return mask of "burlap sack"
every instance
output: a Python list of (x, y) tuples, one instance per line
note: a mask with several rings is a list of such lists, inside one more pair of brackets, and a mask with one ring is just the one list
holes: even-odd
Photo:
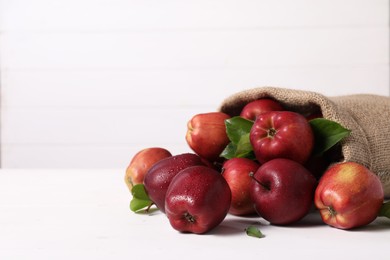
[(341, 145), (342, 161), (352, 161), (363, 164), (376, 174), (382, 182), (386, 197), (390, 197), (390, 97), (367, 94), (360, 94), (332, 97), (328, 97), (315, 92), (290, 89), (273, 87), (260, 87), (241, 91), (230, 96), (224, 99), (218, 110), (233, 116), (239, 115), (241, 109), (249, 102), (261, 98), (271, 98), (277, 100), (288, 110), (294, 111), (306, 115), (318, 111), (322, 112), (324, 118), (337, 122), (351, 131), (350, 135), (342, 141)]

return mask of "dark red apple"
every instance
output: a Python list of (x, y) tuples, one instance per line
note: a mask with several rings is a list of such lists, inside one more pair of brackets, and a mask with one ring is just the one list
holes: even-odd
[(164, 148), (158, 147), (150, 147), (141, 150), (136, 153), (132, 158), (126, 170), (125, 177), (124, 179), (126, 184), (130, 191), (134, 185), (143, 183), (146, 172), (157, 162), (162, 159), (172, 156), (171, 152)]
[(323, 221), (327, 224), (336, 228), (343, 229), (350, 229), (366, 225), (375, 220), (384, 201), (384, 191), (380, 179), (371, 171), (363, 165), (353, 162), (341, 162), (330, 167), (321, 178), (315, 192), (315, 205), (319, 210)]
[(229, 211), (230, 214), (241, 216), (248, 215), (256, 213), (252, 201), (250, 197), (250, 186), (252, 179), (249, 174), (256, 172), (260, 165), (253, 160), (246, 158), (232, 158), (224, 162), (222, 169), (222, 175), (226, 180), (230, 188), (232, 194), (232, 198), (231, 205)]
[(315, 177), (305, 168), (300, 164), (294, 161), (287, 159), (280, 158), (271, 160), (260, 166), (253, 176), (250, 191), (251, 198), (254, 203), (257, 213), (263, 218), (272, 224), (279, 225), (287, 225), (292, 224), (298, 221), (308, 214), (313, 204), (314, 197), (314, 193), (317, 183)]
[(250, 139), (256, 158), (260, 163), (264, 163), (272, 159), (279, 158), (284, 158), (293, 160), (299, 163), (304, 164), (310, 156), (314, 145), (314, 135), (310, 125), (304, 116), (295, 112), (287, 111), (271, 111), (259, 115), (252, 126), (250, 133)]
[(231, 203), (231, 191), (226, 181), (219, 172), (211, 168), (204, 166), (194, 166), (185, 169), (175, 176), (170, 184), (166, 194), (165, 207), (165, 211), (171, 225), (175, 229), (181, 232), (187, 232), (199, 234), (205, 233), (216, 227), (223, 221), (227, 214)]
[(204, 165), (203, 161), (198, 155), (191, 153), (183, 153), (166, 158), (159, 161), (152, 166), (146, 174), (144, 180), (144, 185), (145, 189), (150, 199), (163, 213), (165, 209), (165, 198), (166, 192), (171, 181), (177, 173), (188, 167), (196, 165)]
[(231, 117), (225, 113), (219, 112), (210, 112), (194, 115), (189, 121), (187, 125), (186, 141), (192, 150), (201, 157), (211, 162), (218, 161), (221, 159), (220, 155), (230, 141), (227, 135), (226, 131), (225, 120)]
[(284, 109), (281, 104), (277, 101), (272, 99), (267, 98), (263, 98), (261, 99), (255, 100), (250, 102), (245, 105), (241, 111), (240, 116), (246, 119), (254, 121), (258, 115), (266, 112), (275, 111), (283, 111)]

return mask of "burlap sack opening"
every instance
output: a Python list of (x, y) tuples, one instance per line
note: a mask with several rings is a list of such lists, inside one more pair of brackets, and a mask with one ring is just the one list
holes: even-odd
[(360, 94), (332, 97), (328, 97), (316, 92), (274, 87), (260, 87), (258, 88), (248, 89), (234, 94), (228, 97), (223, 101), (218, 110), (233, 116), (239, 115), (241, 110), (248, 102), (262, 98), (271, 98), (277, 100), (288, 110), (298, 112), (304, 115), (308, 115), (317, 112), (321, 112), (324, 118), (338, 122), (346, 128), (351, 130), (351, 134), (341, 142), (342, 161), (352, 161), (363, 164), (376, 174), (382, 182), (386, 197), (390, 198), (390, 97), (368, 94)]

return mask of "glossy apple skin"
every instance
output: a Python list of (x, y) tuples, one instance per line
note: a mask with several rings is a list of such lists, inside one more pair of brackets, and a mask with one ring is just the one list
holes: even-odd
[(381, 182), (377, 176), (363, 165), (353, 162), (343, 162), (331, 166), (324, 174), (321, 178), (315, 192), (315, 205), (320, 212), (323, 221), (330, 226), (341, 229), (350, 229), (366, 225), (375, 220), (384, 200), (384, 194)]
[(266, 112), (275, 111), (283, 111), (284, 109), (281, 104), (277, 101), (272, 99), (265, 98), (252, 101), (246, 104), (241, 111), (240, 116), (246, 119), (254, 121), (258, 115), (259, 115)]
[(226, 133), (225, 120), (230, 118), (230, 116), (224, 113), (220, 112), (210, 112), (195, 115), (189, 120), (187, 124), (187, 128), (186, 139), (187, 143), (192, 150), (201, 157), (211, 162), (217, 161), (221, 161), (220, 155), (230, 141)]
[(250, 190), (250, 194), (257, 213), (266, 220), (275, 225), (287, 225), (295, 223), (307, 215), (312, 207), (314, 198), (314, 193), (317, 183), (315, 177), (305, 168), (297, 162), (287, 159), (279, 158), (267, 162), (259, 167), (253, 177)]
[(183, 153), (166, 158), (159, 161), (152, 166), (146, 174), (144, 180), (144, 184), (145, 190), (150, 198), (160, 211), (165, 212), (165, 196), (169, 185), (173, 178), (182, 170), (188, 167), (196, 165), (204, 165), (203, 161), (198, 155), (191, 153)]
[(126, 184), (130, 191), (134, 185), (143, 183), (146, 172), (151, 168), (154, 164), (162, 159), (172, 156), (171, 152), (164, 148), (160, 147), (148, 147), (137, 152), (132, 158), (126, 170), (125, 177), (124, 179)]
[(176, 175), (169, 186), (166, 196), (165, 207), (165, 211), (171, 225), (175, 230), (186, 233), (202, 234), (211, 230), (220, 224), (224, 219), (228, 213), (231, 202), (231, 191), (226, 181), (218, 171), (204, 166), (194, 166), (185, 169)]
[(232, 158), (224, 162), (222, 169), (222, 175), (227, 182), (230, 188), (232, 194), (232, 198), (231, 205), (229, 211), (230, 214), (240, 216), (255, 214), (256, 212), (253, 205), (252, 201), (250, 197), (250, 187), (252, 179), (249, 174), (251, 173), (255, 173), (260, 165), (253, 160), (246, 158)]
[(304, 116), (294, 112), (288, 111), (271, 111), (259, 115), (252, 126), (250, 133), (250, 139), (256, 158), (260, 163), (264, 163), (272, 159), (279, 158), (284, 158), (293, 160), (299, 163), (304, 164), (310, 156), (314, 145), (314, 135), (310, 125)]

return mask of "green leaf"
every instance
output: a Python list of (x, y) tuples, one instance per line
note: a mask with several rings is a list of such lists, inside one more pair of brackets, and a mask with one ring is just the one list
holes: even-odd
[(384, 203), (383, 204), (379, 212), (378, 216), (382, 216), (385, 217), (390, 218), (390, 201)]
[(225, 147), (225, 148), (220, 155), (222, 157), (226, 159), (230, 159), (235, 157), (235, 154), (237, 149), (237, 145), (231, 142)]
[(230, 141), (235, 144), (239, 143), (242, 136), (249, 133), (252, 127), (254, 122), (250, 120), (248, 120), (239, 116), (236, 116), (229, 119), (225, 120), (226, 132), (228, 136)]
[(148, 210), (153, 204), (153, 203), (148, 196), (146, 192), (143, 184), (138, 184), (134, 186), (133, 185), (131, 192), (133, 196), (133, 197), (130, 203), (130, 209), (134, 212), (138, 212), (143, 209), (144, 209)]
[(315, 139), (315, 143), (313, 153), (314, 156), (318, 156), (322, 154), (341, 141), (341, 140), (349, 135), (351, 131), (345, 128), (338, 123), (324, 118), (317, 118), (309, 121), (314, 134)]
[(244, 134), (241, 138), (237, 144), (235, 144), (231, 142), (227, 145), (220, 155), (220, 156), (225, 158), (226, 159), (237, 158), (239, 157), (244, 158), (255, 159), (255, 157), (252, 146), (249, 139), (249, 134)]
[(257, 227), (253, 226), (248, 226), (245, 230), (247, 235), (250, 236), (260, 238), (262, 238), (266, 236), (262, 234), (262, 233)]
[(253, 148), (250, 142), (250, 137), (249, 139), (250, 134), (248, 133), (243, 135), (242, 135), (238, 143), (237, 142), (237, 147), (235, 153), (235, 157), (248, 157), (248, 156), (253, 154)]
[(253, 125), (253, 121), (248, 120), (238, 116), (225, 120), (226, 132), (231, 142), (227, 145), (223, 151), (220, 156), (226, 159), (230, 159), (236, 157), (241, 157), (254, 158), (252, 145), (251, 145), (249, 137), (250, 135), (250, 131)]

